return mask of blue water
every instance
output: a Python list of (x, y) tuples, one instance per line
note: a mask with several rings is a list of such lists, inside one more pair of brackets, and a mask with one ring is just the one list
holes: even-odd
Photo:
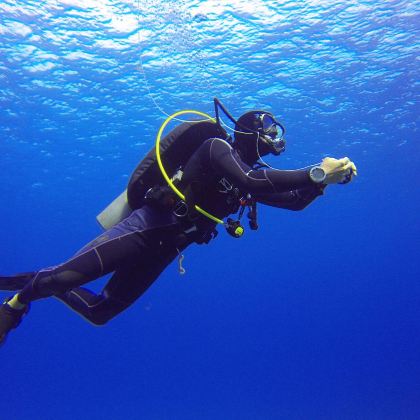
[(244, 420), (299, 419), (420, 419), (420, 398), (419, 135), (419, 4), (412, 1), (213, 1), (177, 1), (49, 0), (45, 1), (0, 1), (0, 218), (3, 235), (0, 264), (1, 274), (32, 270), (62, 262), (100, 232), (94, 216), (124, 189), (133, 167), (152, 146), (164, 114), (187, 108), (213, 113), (212, 98), (217, 95), (236, 117), (252, 108), (269, 109), (287, 126), (287, 153), (269, 161), (278, 168), (292, 169), (318, 162), (323, 156), (350, 157), (358, 165), (359, 177), (350, 185), (329, 187), (324, 195), (301, 213), (260, 207), (260, 229), (237, 241), (222, 232), (211, 245), (189, 247), (185, 261), (186, 275), (180, 278), (175, 265), (171, 265), (151, 289), (132, 307), (104, 327), (95, 329), (53, 298), (36, 302), (28, 316), (0, 351), (0, 418), (9, 420), (232, 419)]

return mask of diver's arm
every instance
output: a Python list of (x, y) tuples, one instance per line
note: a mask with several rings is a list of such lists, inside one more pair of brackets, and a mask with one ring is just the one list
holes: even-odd
[(305, 188), (290, 191), (281, 193), (265, 194), (254, 195), (254, 197), (259, 203), (274, 207), (296, 211), (303, 210), (318, 197), (322, 195), (326, 185), (321, 184)]
[(211, 165), (219, 174), (226, 177), (239, 188), (252, 194), (262, 194), (285, 193), (295, 189), (300, 189), (314, 186), (314, 182), (310, 178), (308, 170), (278, 170), (274, 169), (254, 170), (239, 159), (233, 151), (232, 147), (225, 141), (220, 139), (211, 139), (209, 147)]

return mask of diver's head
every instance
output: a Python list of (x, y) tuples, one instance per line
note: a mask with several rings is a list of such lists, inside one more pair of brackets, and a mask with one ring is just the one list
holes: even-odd
[(282, 124), (277, 121), (271, 113), (264, 111), (251, 111), (242, 115), (238, 120), (235, 126), (235, 147), (247, 157), (247, 160), (257, 160), (261, 157), (269, 154), (280, 155), (285, 149), (285, 143), (284, 136), (285, 130)]

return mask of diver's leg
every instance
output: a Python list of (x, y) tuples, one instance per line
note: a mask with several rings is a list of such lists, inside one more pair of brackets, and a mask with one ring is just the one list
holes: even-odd
[(176, 256), (180, 252), (180, 248), (185, 248), (185, 244), (181, 247), (162, 248), (156, 254), (151, 261), (122, 268), (116, 271), (99, 295), (81, 287), (70, 290), (56, 297), (93, 324), (98, 325), (103, 325), (134, 303), (151, 285), (159, 276), (166, 267)]
[[(15, 291), (22, 290), (26, 286), (36, 277), (38, 273), (37, 271), (33, 271), (34, 272), (20, 273), (9, 276), (0, 276), (0, 291)], [(105, 232), (86, 245), (80, 250), (75, 254), (73, 258), (86, 253), (92, 249), (93, 249), (102, 243), (109, 241), (111, 239), (117, 238), (122, 235), (124, 231), (112, 229), (106, 232)], [(49, 268), (41, 270), (42, 272), (51, 271), (57, 267)]]
[(79, 286), (117, 269), (120, 265), (124, 265), (129, 259), (141, 258), (140, 238), (136, 238), (136, 231), (131, 233), (116, 237), (78, 254), (67, 262), (56, 267), (41, 270), (34, 275), (20, 292), (0, 306), (0, 344), (4, 341), (10, 331), (18, 326), (28, 309), (30, 302), (45, 297), (64, 292), (69, 289)]
[(83, 287), (78, 287), (65, 292), (65, 293), (54, 296), (64, 303), (74, 311), (90, 322), (96, 325), (101, 325), (105, 324), (109, 317), (106, 315), (109, 313), (118, 313), (126, 307), (123, 307), (120, 311), (121, 303), (107, 297), (104, 292), (97, 294)]
[[(122, 269), (115, 272), (107, 285), (100, 294), (96, 294), (82, 287), (75, 288), (57, 296), (56, 297), (88, 321), (96, 325), (103, 325), (118, 314), (124, 310), (134, 302), (134, 295), (138, 295), (135, 290), (135, 286), (144, 284), (143, 281), (148, 280), (147, 275), (140, 270), (135, 270), (131, 271)], [(128, 283), (134, 286), (129, 296), (121, 298), (117, 295), (114, 295), (107, 290), (110, 283), (116, 285), (124, 285), (124, 283)]]
[(148, 251), (144, 238), (139, 232), (130, 232), (99, 243), (81, 253), (75, 254), (77, 255), (64, 263), (55, 267), (46, 269), (39, 271), (23, 289), (19, 294), (19, 300), (22, 304), (26, 304), (30, 302), (38, 299), (60, 294), (89, 282), (129, 264), (133, 261), (140, 260), (147, 257)]
[[(37, 272), (20, 292), (7, 302), (3, 304), (5, 310), (0, 312), (0, 342), (4, 339), (9, 331), (16, 326), (25, 312), (26, 306), (32, 301), (42, 298), (67, 292), (101, 276), (128, 266), (134, 262), (138, 263), (154, 261), (151, 257), (157, 256), (149, 251), (156, 248), (156, 244), (162, 244), (166, 235), (171, 235), (175, 232), (179, 232), (179, 228), (170, 215), (167, 217), (149, 208), (143, 208), (133, 212), (128, 218), (111, 229), (84, 248), (67, 262), (58, 266)], [(14, 322), (7, 322), (9, 312), (13, 314)]]

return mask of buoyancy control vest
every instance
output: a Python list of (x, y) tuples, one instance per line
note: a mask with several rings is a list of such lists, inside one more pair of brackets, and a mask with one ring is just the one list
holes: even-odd
[[(167, 173), (170, 177), (174, 176), (177, 171), (184, 166), (196, 150), (201, 146), (203, 142), (211, 138), (217, 138), (228, 139), (228, 135), (224, 129), (218, 123), (205, 120), (207, 121), (185, 122), (176, 127), (171, 131), (161, 140), (160, 147), (162, 161)], [(134, 210), (143, 206), (146, 193), (149, 189), (159, 186), (166, 186), (167, 184), (162, 174), (157, 161), (155, 147), (147, 153), (147, 154), (135, 169), (129, 181), (127, 189), (127, 197), (129, 206)]]

